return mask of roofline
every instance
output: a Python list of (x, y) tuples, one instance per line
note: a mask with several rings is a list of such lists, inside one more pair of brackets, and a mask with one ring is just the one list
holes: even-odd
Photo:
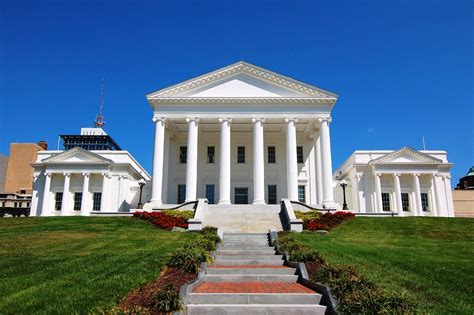
[(321, 88), (316, 87), (301, 81), (292, 78), (270, 70), (266, 69), (244, 61), (239, 61), (234, 63), (203, 74), (175, 84), (146, 94), (146, 98), (149, 99), (155, 94), (157, 94), (167, 90), (172, 89), (180, 85), (183, 85), (195, 80), (197, 80), (216, 73), (222, 71), (224, 71), (228, 69), (239, 65), (243, 65), (255, 68), (261, 71), (263, 71), (303, 86), (307, 88), (316, 90), (322, 93), (328, 94), (332, 97), (336, 98), (340, 97), (337, 94)]

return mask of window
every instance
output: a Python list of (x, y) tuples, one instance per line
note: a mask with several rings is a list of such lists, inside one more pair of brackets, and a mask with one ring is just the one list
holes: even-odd
[(61, 209), (62, 201), (63, 197), (63, 193), (61, 192), (57, 192), (55, 195), (55, 208), (53, 208), (57, 211), (60, 211)]
[(383, 211), (389, 211), (391, 210), (390, 205), (390, 197), (389, 193), (383, 193), (381, 194), (382, 200), (382, 207)]
[(95, 211), (100, 211), (101, 205), (101, 201), (102, 193), (100, 192), (94, 192), (93, 195), (93, 206), (92, 210)]
[(409, 193), (401, 193), (402, 205), (403, 212), (404, 211), (410, 211), (410, 210)]
[(17, 202), (14, 202), (14, 208), (17, 208)]
[(184, 203), (185, 201), (186, 189), (186, 185), (178, 185), (178, 190), (177, 203), (180, 204)]
[(271, 164), (275, 164), (276, 162), (276, 151), (275, 146), (269, 146), (268, 149), (268, 163)]
[(208, 203), (210, 204), (214, 204), (215, 203), (214, 190), (214, 185), (206, 185), (206, 198), (208, 199)]
[(20, 190), (20, 194), (26, 194), (26, 190)]
[(306, 202), (305, 199), (306, 201), (305, 194), (305, 186), (303, 185), (299, 185), (298, 188), (298, 198), (299, 202), (305, 203)]
[(241, 164), (245, 163), (245, 147), (243, 146), (238, 146), (237, 151), (237, 163)]
[(186, 164), (187, 158), (187, 146), (180, 146), (179, 157), (179, 163), (182, 164)]
[(248, 204), (248, 188), (246, 187), (236, 187), (235, 190), (235, 204)]
[(275, 185), (268, 185), (268, 204), (277, 204), (277, 186)]
[(81, 210), (82, 196), (82, 192), (78, 192), (74, 193), (74, 206), (73, 210), (77, 211)]
[(303, 147), (301, 146), (297, 146), (297, 163), (304, 163), (303, 156)]
[(207, 163), (210, 164), (214, 164), (215, 162), (215, 147), (213, 146), (208, 146), (207, 149)]
[(30, 204), (31, 203), (27, 202), (27, 208), (30, 208)]
[(426, 193), (421, 193), (421, 198), (422, 210), (425, 211), (430, 211), (429, 207), (428, 194)]
[(4, 200), (2, 203), (2, 207), (5, 207), (6, 206), (6, 202)]

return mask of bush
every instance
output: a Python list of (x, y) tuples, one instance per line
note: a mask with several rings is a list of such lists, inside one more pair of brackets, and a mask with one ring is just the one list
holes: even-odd
[[(133, 217), (149, 221), (154, 225), (163, 229), (170, 230), (174, 227), (178, 227), (182, 228), (187, 229), (188, 227), (187, 219), (176, 215), (172, 215), (165, 212), (133, 212)], [(183, 211), (178, 211), (181, 212)]]
[(170, 216), (182, 218), (186, 220), (188, 220), (194, 218), (194, 211), (190, 210), (162, 210), (161, 212), (166, 214)]
[(280, 233), (277, 242), (281, 250), (288, 252), (292, 261), (303, 262), (312, 262), (320, 264), (324, 264), (324, 260), (320, 253), (314, 250), (307, 246), (303, 245), (296, 241), (293, 234), (289, 233)]
[(304, 221), (315, 220), (320, 218), (322, 214), (320, 212), (316, 211), (294, 211), (297, 219), (301, 219)]
[(167, 265), (171, 267), (175, 267), (181, 270), (191, 273), (197, 273), (200, 268), (201, 262), (206, 262), (209, 258), (209, 254), (205, 249), (198, 247), (200, 245), (192, 242), (185, 247), (174, 252), (169, 259)]
[[(217, 233), (217, 229), (218, 228), (206, 226), (208, 227), (204, 227), (200, 232), (203, 236), (205, 238), (211, 241), (216, 244), (221, 243), (222, 240), (221, 239), (218, 235)], [(215, 250), (215, 249), (216, 248), (212, 249)]]
[(328, 230), (335, 227), (343, 222), (354, 218), (355, 216), (352, 212), (337, 211), (333, 213), (328, 212), (323, 214), (318, 218), (314, 219), (303, 219), (303, 229), (312, 231), (319, 230)]
[(216, 242), (209, 238), (205, 237), (198, 238), (200, 239), (195, 240), (187, 245), (188, 246), (194, 247), (201, 248), (207, 251), (212, 251), (216, 250)]
[(314, 282), (321, 282), (328, 285), (331, 289), (332, 294), (338, 299), (338, 310), (343, 313), (353, 313), (376, 314), (382, 313), (399, 314), (409, 314), (414, 312), (415, 308), (413, 303), (403, 297), (390, 295), (375, 284), (363, 276), (352, 266), (333, 266), (323, 265), (317, 271), (312, 280)]
[(183, 302), (181, 298), (179, 293), (172, 284), (168, 284), (161, 289), (152, 296), (152, 302), (150, 306), (149, 306), (152, 311), (159, 312), (167, 312), (165, 313), (175, 312), (179, 311), (183, 309)]
[[(149, 315), (150, 311), (147, 309), (140, 306), (134, 306), (136, 305), (132, 306), (115, 306), (109, 310), (104, 312), (105, 311), (99, 311), (98, 314), (109, 315)], [(94, 312), (91, 313), (95, 313), (95, 310)]]
[(207, 226), (201, 229), (203, 230), (199, 231), (203, 234), (208, 234), (208, 233), (217, 235), (218, 228), (210, 226)]

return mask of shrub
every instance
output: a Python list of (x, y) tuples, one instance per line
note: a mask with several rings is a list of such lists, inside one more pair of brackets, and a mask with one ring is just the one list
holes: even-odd
[(208, 233), (217, 235), (218, 228), (210, 226), (206, 226), (200, 231), (202, 234), (206, 234)]
[(320, 253), (316, 251), (305, 245), (303, 245), (296, 241), (293, 234), (289, 233), (284, 233), (286, 234), (280, 233), (277, 242), (280, 249), (285, 251), (289, 253), (291, 261), (304, 262), (312, 262), (320, 264), (324, 264), (324, 260)]
[(216, 250), (216, 242), (209, 238), (205, 237), (198, 238), (200, 239), (195, 240), (188, 245), (189, 246), (201, 248), (207, 251), (212, 251)]
[(315, 220), (320, 218), (321, 217), (321, 213), (317, 211), (294, 211), (297, 219), (301, 219), (304, 221)]
[(184, 271), (192, 273), (197, 273), (200, 268), (201, 262), (206, 262), (209, 258), (209, 253), (205, 250), (199, 247), (197, 243), (191, 242), (185, 247), (174, 252), (171, 256), (168, 261), (168, 266), (177, 268)]
[(329, 212), (322, 214), (319, 218), (313, 219), (304, 219), (303, 225), (303, 229), (312, 231), (319, 230), (328, 230), (335, 227), (343, 222), (352, 219), (356, 216), (352, 212), (338, 211), (334, 213)]
[[(217, 229), (218, 228), (206, 226), (208, 227), (204, 227), (200, 232), (203, 236), (205, 238), (211, 241), (216, 244), (217, 244), (221, 242), (221, 240), (217, 233)], [(216, 248), (212, 249), (215, 250), (215, 249)]]
[(174, 217), (184, 218), (182, 219), (188, 220), (194, 218), (194, 211), (190, 210), (164, 210), (161, 212)]
[(165, 212), (134, 212), (133, 217), (149, 221), (154, 225), (163, 229), (170, 230), (174, 227), (178, 227), (182, 228), (187, 229), (188, 227), (187, 219), (179, 216), (169, 214)]
[[(98, 314), (109, 315), (149, 315), (151, 311), (143, 307), (134, 305), (132, 306), (115, 306), (109, 310), (104, 312), (105, 311), (99, 311)], [(95, 313), (95, 310), (94, 312), (91, 313)]]
[(152, 311), (159, 312), (167, 312), (165, 313), (175, 312), (179, 311), (183, 309), (183, 302), (181, 298), (179, 293), (172, 284), (166, 285), (152, 296), (152, 301), (150, 306), (149, 306)]

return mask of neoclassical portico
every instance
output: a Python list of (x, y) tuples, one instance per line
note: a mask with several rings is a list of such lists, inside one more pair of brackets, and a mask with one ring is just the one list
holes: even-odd
[(276, 195), (280, 198), (295, 200), (305, 198), (307, 203), (334, 207), (330, 136), (329, 127), (331, 119), (330, 113), (337, 99), (335, 94), (308, 85), (243, 62), (240, 62), (202, 76), (147, 95), (148, 100), (154, 112), (155, 134), (153, 168), (151, 208), (169, 204), (191, 201), (213, 195), (212, 189), (218, 190), (213, 203), (229, 204), (248, 199), (249, 204), (265, 204)]

